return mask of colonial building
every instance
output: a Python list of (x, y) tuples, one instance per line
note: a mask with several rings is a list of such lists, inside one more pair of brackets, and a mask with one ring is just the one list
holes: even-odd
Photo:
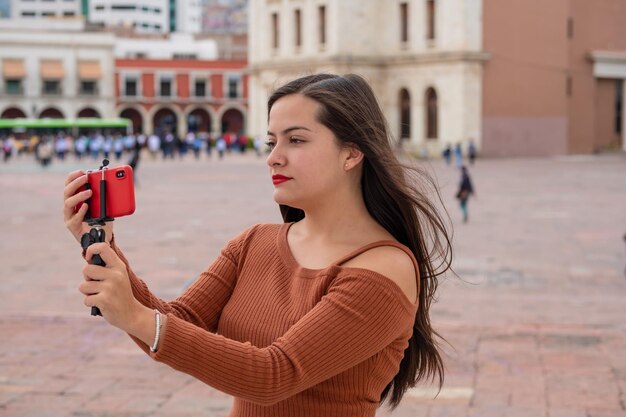
[(190, 34), (176, 33), (165, 36), (146, 35), (129, 38), (116, 37), (111, 33), (86, 31), (82, 20), (64, 21), (61, 26), (56, 20), (41, 20), (35, 29), (19, 29), (21, 20), (0, 21), (0, 62), (2, 81), (0, 85), (0, 118), (61, 118), (72, 119), (82, 117), (106, 118), (123, 117), (132, 120), (135, 132), (162, 134), (167, 131), (183, 136), (189, 131), (199, 131), (213, 133), (247, 133), (247, 89), (246, 60), (218, 60), (217, 42), (210, 39), (196, 39)]
[(250, 132), (263, 133), (266, 124), (268, 96), (275, 87), (299, 75), (323, 71), (337, 73), (355, 72), (365, 76), (373, 85), (397, 142), (415, 149), (425, 148), (438, 153), (446, 144), (465, 143), (472, 138), (485, 155), (553, 155), (596, 152), (606, 149), (626, 149), (623, 101), (626, 55), (626, 4), (621, 0), (534, 2), (517, 0), (250, 0), (249, 38), (250, 84)]
[(133, 120), (134, 131), (161, 134), (166, 131), (176, 132), (181, 136), (190, 131), (202, 131), (217, 134), (226, 132), (242, 134), (247, 132), (246, 127), (248, 107), (247, 75), (243, 73), (248, 61), (234, 61), (179, 59), (119, 58), (115, 60), (115, 89), (117, 100), (116, 115)]
[(114, 35), (105, 33), (89, 33), (61, 31), (45, 31), (10, 29), (5, 28), (0, 30), (0, 61), (2, 81), (0, 85), (0, 118), (16, 118), (20, 117), (35, 118), (59, 118), (96, 117), (109, 118), (115, 116), (114, 75)]

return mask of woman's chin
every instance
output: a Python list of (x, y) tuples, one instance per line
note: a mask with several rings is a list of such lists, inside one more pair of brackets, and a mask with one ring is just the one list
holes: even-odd
[(286, 194), (280, 191), (282, 190), (275, 190), (273, 196), (274, 201), (278, 204), (280, 205), (284, 205), (296, 208), (298, 208), (300, 204), (298, 204), (298, 200), (285, 195)]
[(286, 197), (280, 190), (274, 190), (273, 198), (276, 203), (280, 205), (291, 205), (291, 199), (287, 198)]

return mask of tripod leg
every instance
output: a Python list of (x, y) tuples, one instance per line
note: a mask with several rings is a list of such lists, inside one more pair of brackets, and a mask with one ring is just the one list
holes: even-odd
[[(105, 262), (104, 262), (100, 256), (100, 255), (97, 254), (92, 257), (91, 263), (97, 265), (102, 266), (106, 266)], [(102, 316), (101, 312), (98, 307), (92, 306), (91, 309), (91, 315), (94, 316)], [(105, 240), (105, 231), (101, 228), (98, 232), (98, 242), (104, 242)]]
[[(81, 239), (81, 245), (85, 250), (92, 244), (98, 242), (105, 242), (105, 234), (104, 230), (99, 230), (95, 228), (92, 228), (89, 233), (84, 234)], [(90, 263), (91, 264), (102, 266), (107, 266), (100, 256), (101, 255), (96, 254), (91, 258)], [(102, 316), (102, 315), (98, 307), (93, 306), (91, 309), (91, 315), (94, 316)]]

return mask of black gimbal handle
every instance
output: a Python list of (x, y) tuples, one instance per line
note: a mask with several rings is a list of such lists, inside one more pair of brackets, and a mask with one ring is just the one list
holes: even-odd
[[(105, 240), (105, 231), (101, 229), (92, 228), (89, 233), (85, 233), (81, 238), (81, 247), (85, 250), (91, 245), (95, 243), (104, 242)], [(89, 263), (95, 265), (102, 266), (106, 266), (105, 262), (102, 259), (98, 253), (90, 259)], [(91, 316), (102, 316), (101, 312), (98, 307), (92, 306), (91, 309)]]
[[(106, 182), (104, 178), (104, 168), (109, 165), (109, 160), (104, 158), (99, 170), (103, 173), (99, 186), (100, 190), (100, 217), (96, 219), (88, 217), (89, 212), (88, 210), (85, 220), (91, 225), (105, 226), (106, 221), (111, 221), (114, 219), (107, 218), (106, 207), (106, 201), (107, 197), (106, 190)], [(96, 243), (105, 242), (105, 230), (93, 227), (89, 233), (85, 233), (81, 238), (81, 246), (85, 251), (91, 244)], [(101, 266), (107, 266), (98, 253), (90, 259), (90, 264)], [(91, 306), (91, 316), (102, 316), (101, 312), (98, 307)], [(89, 183), (87, 183), (87, 188), (89, 188)]]

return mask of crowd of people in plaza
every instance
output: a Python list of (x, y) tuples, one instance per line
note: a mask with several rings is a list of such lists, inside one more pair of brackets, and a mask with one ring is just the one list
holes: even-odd
[[(255, 137), (230, 133), (216, 135), (205, 132), (189, 132), (184, 137), (180, 137), (171, 132), (165, 132), (160, 135), (154, 134), (128, 134), (94, 131), (89, 133), (84, 133), (75, 138), (64, 132), (53, 134), (31, 135), (26, 138), (19, 138), (12, 134), (0, 138), (2, 145), (3, 162), (7, 162), (14, 157), (20, 157), (25, 154), (32, 155), (46, 168), (53, 160), (64, 161), (72, 155), (78, 160), (89, 157), (95, 161), (104, 158), (120, 161), (124, 156), (135, 170), (141, 153), (148, 154), (151, 159), (183, 159), (192, 153), (195, 159), (200, 159), (204, 153), (209, 157), (215, 152), (219, 160), (229, 153), (245, 153), (250, 150), (261, 156), (264, 152), (264, 138), (259, 135)], [(461, 143), (455, 144), (454, 149), (449, 143), (442, 152), (442, 157), (448, 167), (453, 163), (460, 171), (460, 180), (456, 195), (464, 222), (469, 220), (468, 201), (475, 193), (469, 171), (464, 161), (465, 156), (470, 165), (474, 165), (477, 155), (476, 145), (470, 140), (464, 153)]]
[(149, 135), (141, 133), (135, 134), (125, 134), (118, 132), (110, 132), (94, 131), (87, 133), (83, 133), (74, 138), (71, 134), (60, 132), (52, 134), (34, 134), (22, 137), (11, 134), (0, 136), (2, 147), (3, 161), (7, 162), (14, 158), (31, 155), (45, 167), (49, 165), (53, 160), (64, 161), (71, 156), (78, 160), (89, 158), (96, 160), (103, 158), (119, 161), (124, 157), (144, 150), (153, 159), (161, 158), (166, 159), (184, 158), (190, 153), (198, 160), (204, 153), (210, 157), (214, 150), (220, 160), (230, 152), (245, 153), (250, 150), (261, 156), (264, 145), (262, 136), (254, 137), (232, 133), (227, 133), (216, 135), (205, 132), (189, 132), (183, 138), (168, 131), (160, 135), (154, 133)]
[[(451, 143), (447, 145), (442, 152), (442, 156), (445, 161), (447, 165), (451, 165), (453, 157), (454, 159), (455, 167), (461, 168), (464, 164), (464, 154), (463, 149), (461, 143), (456, 143), (453, 150)], [(477, 149), (474, 142), (471, 138), (467, 144), (467, 149), (465, 153), (470, 164), (470, 166), (474, 164), (477, 157)]]

